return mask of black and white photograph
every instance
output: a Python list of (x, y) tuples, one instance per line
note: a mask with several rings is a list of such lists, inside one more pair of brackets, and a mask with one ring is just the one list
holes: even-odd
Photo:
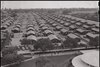
[(1, 34), (1, 52), (0, 50), (1, 56), (1, 67), (99, 67), (99, 20), (99, 1), (1, 1), (1, 11), (0, 9), (1, 15), (1, 23), (0, 21), (1, 28), (0, 26)]

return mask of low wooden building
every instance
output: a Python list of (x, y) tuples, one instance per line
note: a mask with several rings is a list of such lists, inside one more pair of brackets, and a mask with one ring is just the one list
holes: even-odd
[(37, 37), (33, 35), (31, 35), (27, 37), (27, 39), (37, 41)]
[(73, 30), (77, 29), (74, 25), (70, 25), (72, 26), (69, 26), (71, 30)]
[(35, 32), (31, 30), (26, 33), (28, 35), (26, 36), (35, 35)]
[(69, 25), (70, 27), (70, 23), (66, 22), (68, 23), (64, 23), (64, 26), (68, 27)]
[(65, 29), (61, 29), (60, 32), (62, 35), (67, 35), (69, 30)]
[(80, 38), (76, 35), (71, 33), (66, 36), (72, 39), (78, 38)]
[(88, 31), (81, 29), (76, 29), (76, 33), (78, 33), (82, 35), (85, 35)]
[(64, 21), (60, 21), (60, 24), (64, 24)]
[(86, 37), (90, 39), (95, 39), (93, 38), (99, 37), (99, 34), (88, 33), (87, 32)]
[(87, 25), (83, 25), (83, 28), (88, 29), (86, 30), (92, 29)]
[(34, 31), (34, 28), (33, 27), (29, 27), (26, 31), (26, 32), (30, 31)]
[(47, 37), (51, 40), (52, 43), (57, 43), (61, 42), (57, 36), (52, 34)]
[(76, 23), (77, 26), (81, 26), (83, 24), (79, 22)]
[(55, 24), (52, 24), (53, 27), (57, 26), (57, 24), (53, 23)]
[(1, 25), (1, 30), (5, 30), (8, 26), (7, 25), (3, 25), (2, 27)]
[(56, 26), (56, 30), (59, 31), (63, 28), (59, 26)]
[(90, 30), (94, 31), (94, 32), (99, 34), (99, 28), (93, 28)]
[(47, 36), (51, 34), (52, 34), (54, 33), (50, 30), (46, 30), (45, 29), (44, 34)]
[(18, 27), (14, 27), (12, 30), (13, 33), (19, 33), (20, 32), (20, 28)]

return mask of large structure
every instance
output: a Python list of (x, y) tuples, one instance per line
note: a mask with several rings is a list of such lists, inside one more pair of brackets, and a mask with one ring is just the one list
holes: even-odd
[(99, 67), (99, 51), (92, 51), (90, 52), (85, 53), (82, 55), (80, 55), (74, 58), (73, 57), (72, 64), (73, 66), (76, 67)]

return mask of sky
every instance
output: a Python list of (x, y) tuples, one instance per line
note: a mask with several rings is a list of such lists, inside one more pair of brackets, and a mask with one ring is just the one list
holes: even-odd
[(8, 8), (17, 9), (22, 8), (20, 9), (31, 8), (99, 8), (98, 3), (100, 1), (1, 1), (1, 8)]

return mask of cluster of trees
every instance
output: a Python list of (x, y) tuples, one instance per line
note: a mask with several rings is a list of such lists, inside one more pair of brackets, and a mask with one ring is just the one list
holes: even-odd
[(65, 10), (63, 10), (62, 13), (64, 15), (71, 13), (71, 10), (67, 9)]
[(90, 20), (97, 21), (98, 22), (99, 20), (99, 16), (98, 12), (94, 12), (96, 13), (80, 13), (72, 14), (72, 16), (73, 16), (85, 19)]
[(6, 47), (4, 46), (11, 45), (11, 37), (9, 32), (8, 31), (4, 31), (4, 33), (3, 31), (1, 35), (5, 38), (3, 39), (1, 39), (1, 50), (4, 48)]
[(54, 45), (52, 43), (48, 38), (43, 38), (45, 39), (42, 38), (37, 41), (37, 42), (34, 46), (34, 47), (37, 51), (39, 49), (43, 51), (47, 50), (51, 50), (54, 49)]
[[(65, 15), (69, 14), (73, 16), (85, 19), (90, 20), (96, 21), (99, 22), (99, 12), (97, 8), (71, 8), (69, 9), (64, 9), (62, 10), (62, 14)], [(96, 11), (92, 13), (91, 12), (91, 11)], [(75, 12), (77, 13), (72, 13)], [(78, 11), (79, 11), (79, 12), (78, 13)], [(81, 14), (81, 12), (82, 12), (82, 13)], [(87, 14), (87, 12), (88, 12), (88, 13)]]
[[(66, 38), (66, 40), (62, 43), (61, 47), (64, 48), (72, 48), (83, 47), (87, 47), (87, 44), (82, 43), (78, 43), (80, 42), (80, 39), (76, 38), (74, 39)], [(99, 37), (94, 37), (96, 38), (91, 38), (88, 44), (91, 46), (95, 46), (95, 47), (99, 46)]]
[(33, 45), (35, 50), (42, 50), (42, 51), (54, 49), (55, 46), (53, 45), (51, 41), (47, 38), (40, 38), (42, 39), (38, 39), (37, 42), (33, 42), (35, 41), (25, 39), (21, 40), (21, 45), (28, 45), (26, 46), (30, 45)]
[(17, 18), (17, 12), (13, 10), (12, 9), (9, 13), (9, 15), (15, 19)]
[(9, 16), (14, 18), (14, 20), (17, 16), (17, 11), (16, 10), (8, 9), (4, 9), (2, 10), (1, 8), (1, 16), (2, 14), (1, 19), (3, 19)]
[[(10, 63), (19, 62), (21, 61), (25, 58), (21, 55), (18, 55), (17, 52), (18, 48), (13, 46), (9, 46), (11, 45), (11, 36), (10, 35), (12, 34), (7, 31), (3, 31), (2, 34), (4, 38), (2, 39), (1, 40), (1, 65), (12, 64)], [(8, 46), (8, 47), (7, 48), (7, 46)]]
[(89, 44), (91, 46), (95, 46), (95, 47), (99, 46), (99, 37), (94, 37), (96, 38), (90, 39)]
[(1, 60), (1, 65), (5, 65), (10, 64), (16, 62), (17, 63), (18, 62), (19, 63), (24, 60), (24, 59), (23, 55), (18, 55), (17, 53), (17, 49), (18, 51), (17, 47), (6, 47), (8, 48), (3, 48), (1, 52), (2, 53)]
[(32, 40), (30, 40), (25, 38), (21, 40), (20, 39), (21, 45), (32, 45), (36, 44), (36, 41)]
[(74, 39), (70, 38), (66, 38), (66, 39), (61, 46), (63, 48), (74, 48), (78, 47), (78, 42), (80, 42), (80, 39), (76, 38)]
[[(36, 43), (30, 44), (33, 45), (34, 49), (35, 50), (39, 50), (43, 51), (56, 49), (57, 48), (62, 48), (60, 49), (65, 48), (72, 48), (83, 47), (87, 47), (87, 45), (83, 43), (80, 43), (81, 40), (78, 38), (73, 39), (71, 38), (66, 38), (61, 44), (61, 46), (56, 46), (59, 44), (55, 43), (55, 44), (51, 42), (48, 38), (42, 38), (38, 39)], [(91, 46), (97, 46), (99, 42), (98, 38), (94, 38), (96, 39), (91, 39), (89, 43)], [(28, 47), (28, 42), (25, 40), (24, 39), (22, 45), (27, 45)], [(22, 42), (22, 41), (21, 40), (21, 42)], [(30, 42), (30, 41), (29, 40), (29, 42)]]

